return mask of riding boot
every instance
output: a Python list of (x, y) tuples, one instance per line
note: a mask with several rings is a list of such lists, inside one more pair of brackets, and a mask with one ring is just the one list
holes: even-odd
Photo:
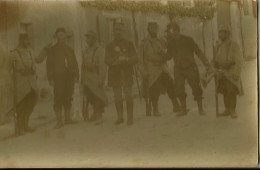
[(199, 100), (197, 101), (199, 113), (201, 115), (205, 115), (206, 114), (203, 108), (202, 100)]
[(181, 107), (181, 111), (175, 115), (178, 117), (183, 116), (187, 114), (188, 110), (186, 107), (186, 100), (187, 99), (183, 98), (181, 100), (180, 98)]
[(153, 115), (156, 117), (160, 117), (160, 116), (158, 108), (158, 101), (154, 101), (156, 100), (152, 101), (153, 109)]
[(115, 104), (117, 112), (117, 119), (114, 124), (117, 125), (118, 125), (124, 122), (123, 117), (123, 102), (122, 101), (119, 101), (115, 102)]
[(146, 107), (146, 116), (149, 117), (151, 116), (151, 112), (152, 110), (150, 101), (147, 97), (147, 99), (145, 99)]
[(133, 123), (133, 101), (127, 101), (127, 125), (132, 125)]
[(72, 121), (70, 114), (70, 109), (64, 109), (65, 117), (65, 124), (74, 124), (78, 122), (73, 120)]
[(63, 125), (62, 119), (62, 115), (61, 111), (57, 112), (56, 113), (57, 123), (55, 127), (53, 128), (57, 129), (62, 127)]
[(179, 112), (180, 110), (180, 106), (178, 101), (176, 97), (173, 97), (175, 98), (171, 99), (173, 106), (173, 112)]

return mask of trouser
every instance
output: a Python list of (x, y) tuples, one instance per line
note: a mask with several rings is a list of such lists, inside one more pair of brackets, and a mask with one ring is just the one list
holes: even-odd
[(57, 117), (57, 121), (63, 122), (62, 121), (62, 109), (64, 109), (65, 117), (65, 121), (69, 121), (70, 119), (70, 114), (72, 99), (74, 88), (74, 80), (72, 76), (69, 76), (64, 74), (55, 80), (54, 91), (54, 103), (53, 107)]
[(162, 73), (152, 86), (149, 89), (150, 96), (154, 111), (157, 112), (158, 112), (158, 103), (159, 97), (162, 92), (166, 91), (174, 106), (175, 107), (177, 108), (178, 107), (178, 103), (177, 98), (176, 98), (174, 89), (175, 89), (173, 81), (169, 75), (167, 73), (163, 72)]
[[(84, 94), (86, 97), (85, 103), (86, 107), (89, 103), (91, 104), (94, 111), (93, 114), (94, 117), (101, 118), (102, 116), (103, 111), (104, 113), (104, 107), (105, 105), (103, 101), (99, 98), (86, 86), (84, 88)], [(83, 116), (88, 118), (88, 114), (87, 113)], [(86, 108), (86, 112), (88, 112), (88, 108)]]
[(222, 78), (221, 80), (220, 78), (219, 82), (218, 91), (223, 94), (224, 103), (226, 110), (227, 111), (231, 113), (235, 113), (235, 111), (237, 99), (238, 90), (236, 86), (227, 79), (226, 78)]
[(175, 82), (175, 93), (178, 98), (182, 101), (186, 99), (187, 94), (185, 92), (185, 81), (187, 80), (188, 83), (192, 90), (192, 93), (194, 97), (194, 100), (200, 102), (202, 99), (202, 94), (203, 92), (201, 87), (199, 74), (198, 69), (196, 66), (190, 68), (184, 69), (176, 68), (176, 66), (174, 70)]
[(115, 103), (116, 108), (117, 112), (117, 119), (119, 120), (123, 120), (123, 93), (124, 93), (126, 101), (127, 115), (127, 117), (128, 121), (132, 122), (133, 120), (133, 103), (132, 90), (132, 86), (114, 86), (113, 88)]
[(31, 113), (32, 115), (33, 110), (37, 103), (38, 97), (36, 92), (34, 91), (36, 90), (31, 89), (31, 91), (18, 103), (16, 108), (17, 114), (18, 129), (21, 130), (27, 130), (25, 129), (29, 128), (29, 120)]

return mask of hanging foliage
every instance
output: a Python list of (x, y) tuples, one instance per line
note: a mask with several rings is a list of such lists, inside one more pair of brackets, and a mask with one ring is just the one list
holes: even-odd
[(168, 1), (166, 5), (162, 4), (159, 0), (137, 1), (131, 0), (113, 0), (115, 1), (107, 0), (95, 0), (93, 1), (81, 1), (80, 3), (85, 7), (89, 7), (96, 8), (100, 10), (119, 11), (125, 10), (130, 11), (150, 12), (152, 11), (161, 14), (167, 15), (172, 18), (175, 17), (198, 17), (206, 20), (210, 19), (214, 16), (215, 8), (214, 3), (215, 5), (215, 0), (194, 0), (194, 6), (190, 7), (185, 7), (183, 3), (183, 1), (177, 0), (172, 0)]

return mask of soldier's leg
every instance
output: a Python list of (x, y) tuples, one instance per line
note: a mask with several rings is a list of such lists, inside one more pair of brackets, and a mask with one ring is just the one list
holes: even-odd
[(179, 103), (175, 94), (175, 90), (174, 90), (175, 88), (173, 82), (173, 81), (168, 74), (164, 73), (163, 72), (162, 78), (163, 84), (166, 89), (168, 95), (171, 100), (171, 101), (173, 105), (173, 112), (176, 112), (180, 111), (180, 107)]
[(237, 118), (237, 117), (236, 110), (235, 112), (237, 99), (238, 90), (235, 85), (234, 85), (230, 82), (227, 80), (226, 79), (227, 83), (227, 95), (228, 105), (231, 117), (233, 118)]
[(63, 104), (65, 117), (65, 124), (70, 124), (77, 123), (77, 122), (72, 120), (71, 117), (71, 107), (73, 98), (74, 88), (74, 82), (73, 77), (67, 77), (66, 85), (64, 86), (65, 88), (64, 96), (64, 100)]
[(177, 117), (181, 116), (186, 115), (188, 111), (186, 107), (186, 101), (185, 84), (185, 80), (186, 78), (182, 71), (180, 69), (176, 69), (175, 67), (174, 71), (175, 83), (175, 87), (174, 91), (176, 96), (178, 97), (176, 98), (179, 98), (181, 106), (180, 112), (176, 114)]
[(57, 80), (56, 82), (55, 80), (54, 91), (54, 103), (53, 107), (56, 115), (57, 120), (57, 124), (56, 124), (55, 128), (59, 128), (63, 126), (62, 110), (64, 97), (64, 86), (63, 88), (64, 84), (59, 80)]
[(27, 110), (24, 120), (24, 127), (26, 132), (31, 132), (35, 129), (32, 129), (29, 125), (29, 121), (30, 115), (31, 115), (33, 111), (35, 106), (36, 106), (38, 100), (38, 96), (35, 90), (32, 89), (30, 93), (28, 94), (27, 103)]
[(153, 115), (156, 117), (160, 117), (158, 105), (159, 98), (161, 91), (162, 86), (161, 83), (161, 78), (159, 77), (157, 81), (151, 86), (149, 90), (150, 92), (150, 96), (153, 109)]
[(224, 79), (220, 79), (218, 82), (218, 91), (222, 93), (223, 94), (223, 98), (225, 109), (223, 113), (219, 114), (219, 116), (226, 116), (230, 115), (229, 102), (229, 96), (227, 90), (228, 90), (227, 87), (227, 83), (226, 79), (222, 78)]
[(25, 114), (27, 106), (27, 102), (26, 97), (22, 99), (16, 106), (17, 117), (18, 135), (23, 135), (25, 131), (24, 124), (24, 118), (26, 114)]
[[(94, 108), (93, 100), (94, 100), (93, 94), (86, 85), (84, 88), (85, 98), (86, 96), (86, 101), (85, 105), (87, 105), (91, 104), (92, 108)], [(89, 120), (90, 121), (94, 121), (96, 118), (96, 114), (95, 116), (94, 112)], [(86, 110), (87, 112), (89, 111), (87, 110)], [(88, 118), (88, 115), (87, 116)]]
[(199, 113), (201, 115), (205, 115), (205, 114), (202, 103), (202, 94), (203, 92), (201, 87), (199, 73), (197, 68), (195, 67), (190, 69), (185, 73), (187, 78), (188, 83), (192, 89), (192, 93), (194, 97), (194, 100), (197, 101)]
[(117, 113), (117, 119), (114, 124), (117, 125), (121, 124), (121, 122), (122, 124), (124, 120), (123, 119), (123, 104), (122, 91), (122, 87), (120, 86), (115, 86), (114, 88), (113, 86), (113, 91), (114, 95), (115, 105)]
[(128, 87), (123, 87), (124, 93), (126, 100), (127, 116), (127, 125), (132, 125), (133, 123), (133, 103), (132, 90), (132, 86), (126, 86)]
[(146, 106), (146, 116), (150, 117), (151, 115), (151, 108), (152, 110), (151, 105), (151, 103), (149, 91), (148, 78), (143, 78), (142, 84), (141, 88), (142, 86), (142, 94), (144, 98)]
[(96, 116), (96, 124), (101, 124), (102, 122), (102, 115), (104, 111), (104, 105), (103, 101), (96, 96), (94, 96), (93, 102), (93, 106), (94, 112)]

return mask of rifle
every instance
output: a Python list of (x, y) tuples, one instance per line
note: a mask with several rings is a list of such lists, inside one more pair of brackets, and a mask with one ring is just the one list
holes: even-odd
[(12, 68), (13, 66), (12, 72), (13, 70), (12, 74), (13, 82), (13, 103), (14, 107), (13, 109), (14, 125), (14, 130), (15, 136), (18, 136), (19, 134), (18, 119), (17, 110), (16, 106), (17, 108), (17, 102), (16, 93), (17, 95), (16, 87), (17, 83), (16, 85), (16, 74), (15, 74), (16, 72), (15, 67), (16, 61), (13, 61), (13, 65)]
[(218, 84), (217, 75), (215, 75), (215, 94), (216, 108), (216, 115), (218, 118), (219, 114), (219, 108), (218, 95), (217, 88)]
[(134, 70), (137, 84), (138, 90), (139, 95), (140, 103), (142, 103), (142, 100), (140, 87), (137, 73), (136, 65), (134, 65)]

